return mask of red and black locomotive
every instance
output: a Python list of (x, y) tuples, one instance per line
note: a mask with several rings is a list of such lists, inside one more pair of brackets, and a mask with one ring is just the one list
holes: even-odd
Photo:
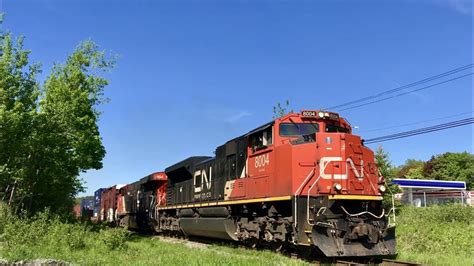
[(100, 209), (101, 218), (107, 213), (108, 220), (123, 226), (138, 228), (150, 227), (160, 233), (175, 235), (198, 236), (244, 242), (251, 246), (267, 246), (277, 250), (284, 248), (295, 248), (306, 253), (321, 253), (328, 257), (351, 256), (374, 256), (395, 254), (395, 227), (390, 222), (389, 215), (382, 207), (382, 196), (386, 189), (376, 165), (373, 152), (363, 145), (363, 139), (353, 134), (350, 124), (334, 112), (308, 110), (297, 113), (291, 113), (229, 141), (215, 150), (215, 157), (199, 156), (191, 157), (129, 185), (109, 188), (101, 192), (100, 202), (109, 202)]

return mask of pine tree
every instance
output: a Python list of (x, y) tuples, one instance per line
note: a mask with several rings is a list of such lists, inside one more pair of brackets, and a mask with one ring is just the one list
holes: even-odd
[[(393, 167), (391, 162), (389, 158), (389, 154), (385, 151), (381, 145), (379, 145), (375, 153), (375, 157), (376, 163), (380, 173), (385, 180), (387, 188), (387, 193), (384, 194), (383, 205), (386, 210), (392, 207), (392, 196), (393, 194), (401, 192), (400, 188), (396, 185), (391, 182), (396, 176), (397, 168)], [(399, 205), (398, 201), (396, 204)]]

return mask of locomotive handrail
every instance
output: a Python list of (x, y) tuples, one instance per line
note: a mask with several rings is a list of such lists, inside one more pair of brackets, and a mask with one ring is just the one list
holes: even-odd
[(341, 209), (349, 216), (354, 217), (359, 216), (365, 214), (369, 214), (375, 218), (380, 219), (385, 215), (385, 209), (382, 209), (382, 213), (378, 216), (369, 211), (365, 211), (358, 213), (352, 214), (346, 211), (346, 210), (341, 204)]
[[(394, 195), (387, 183), (385, 179), (384, 182), (386, 188), (387, 188), (391, 195), (391, 199), (392, 207), (386, 215), (387, 218), (388, 216), (388, 226), (394, 226), (392, 227), (396, 226), (396, 212)], [(379, 181), (384, 177), (381, 172), (379, 168), (378, 170), (379, 177)], [(390, 214), (393, 210), (393, 225), (390, 222)]]
[[(385, 217), (389, 218), (388, 219), (388, 223), (387, 227), (394, 227), (396, 226), (395, 213), (395, 208), (393, 207), (391, 208), (390, 209), (386, 215), (385, 213)], [(390, 214), (393, 212), (394, 223), (392, 224), (390, 221), (390, 216), (391, 218)]]
[(304, 185), (308, 182), (310, 178), (314, 173), (315, 169), (312, 169), (308, 176), (305, 179), (295, 193), (295, 196), (302, 194), (300, 193)]
[[(354, 162), (349, 158), (344, 161), (343, 160), (335, 161), (331, 161), (324, 164), (322, 169), (320, 171), (320, 175), (313, 183), (308, 190), (307, 201), (307, 220), (308, 224), (312, 225), (315, 225), (310, 222), (310, 211), (309, 204), (310, 192), (321, 176), (323, 174), (326, 167), (331, 162), (344, 162), (349, 164), (356, 177), (360, 177), (363, 178), (364, 176), (364, 172), (368, 173), (364, 167), (363, 166), (363, 160), (362, 163), (362, 168), (360, 172), (360, 175), (356, 168)], [(347, 178), (349, 174), (349, 167), (346, 167), (346, 172), (345, 174)], [(369, 177), (369, 182), (371, 186), (374, 190), (375, 192), (375, 189)]]
[[(391, 195), (391, 199), (392, 207), (387, 215), (388, 219), (388, 226), (392, 226), (396, 226), (396, 213), (395, 202), (394, 195), (390, 188), (386, 182), (385, 180), (385, 185), (390, 193)], [(389, 213), (393, 211), (393, 225), (390, 222), (390, 218)]]
[(294, 209), (295, 227), (296, 229), (297, 223), (297, 201), (298, 203), (297, 196), (299, 196), (300, 195), (303, 188), (311, 178), (314, 175), (315, 169), (313, 168), (294, 194), (295, 198)]
[(328, 163), (324, 165), (322, 171), (319, 171), (319, 175), (316, 179), (311, 186), (309, 186), (308, 192), (308, 196), (306, 198), (306, 221), (307, 221), (309, 225), (315, 225), (310, 223), (312, 222), (309, 221), (309, 198), (311, 190), (314, 187), (321, 177), (321, 173), (324, 173), (324, 170), (326, 170), (326, 166), (330, 163)]
[(310, 192), (314, 186), (324, 173), (325, 169), (330, 162), (325, 163), (327, 164), (323, 164), (323, 168), (321, 169), (320, 170), (320, 174), (319, 176), (313, 183), (309, 188), (307, 194), (307, 222), (312, 226), (314, 226), (314, 224), (311, 224), (310, 220), (309, 222), (309, 204)]

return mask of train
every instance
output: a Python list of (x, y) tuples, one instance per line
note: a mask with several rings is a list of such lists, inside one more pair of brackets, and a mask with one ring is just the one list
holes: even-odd
[(294, 249), (305, 255), (319, 255), (329, 257), (356, 257), (387, 256), (396, 255), (395, 223), (393, 209), (386, 210), (382, 204), (383, 194), (388, 193), (384, 178), (378, 170), (373, 151), (365, 146), (361, 137), (353, 134), (351, 124), (337, 113), (323, 110), (305, 110), (287, 114), (231, 140), (216, 148), (214, 156), (192, 156), (167, 167), (161, 171), (150, 174), (133, 183), (102, 188), (95, 192), (93, 219), (111, 224), (132, 229), (145, 229), (169, 236), (200, 237), (238, 242), (253, 247), (268, 247), (274, 250)]

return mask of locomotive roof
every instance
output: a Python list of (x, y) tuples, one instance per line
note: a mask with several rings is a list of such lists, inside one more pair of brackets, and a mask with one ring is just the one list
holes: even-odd
[(189, 170), (195, 165), (205, 160), (212, 158), (213, 157), (207, 156), (192, 156), (173, 165), (165, 169), (165, 173), (169, 174), (168, 173), (179, 169), (184, 167), (185, 168), (188, 170)]
[[(234, 138), (226, 142), (226, 144), (230, 142), (235, 141), (238, 139), (246, 137), (262, 130), (266, 129), (274, 124), (277, 119), (282, 119), (296, 115), (300, 115), (300, 113), (292, 112), (290, 112), (282, 117), (274, 119), (273, 120), (262, 125), (244, 134)], [(348, 121), (344, 119), (344, 121), (345, 121), (350, 125)], [(338, 114), (337, 114), (338, 116), (340, 115)]]
[(158, 174), (162, 172), (156, 172), (151, 174), (150, 174), (140, 179), (139, 182), (142, 184), (148, 183), (149, 182), (155, 180), (154, 177), (155, 174)]
[(205, 163), (211, 161), (215, 159), (215, 157), (209, 157), (209, 158), (199, 162), (196, 164), (200, 164)]
[(243, 136), (248, 136), (259, 131), (266, 129), (269, 127), (271, 127), (274, 123), (276, 121), (272, 120), (271, 122), (266, 123), (263, 125), (250, 131), (246, 134)]

